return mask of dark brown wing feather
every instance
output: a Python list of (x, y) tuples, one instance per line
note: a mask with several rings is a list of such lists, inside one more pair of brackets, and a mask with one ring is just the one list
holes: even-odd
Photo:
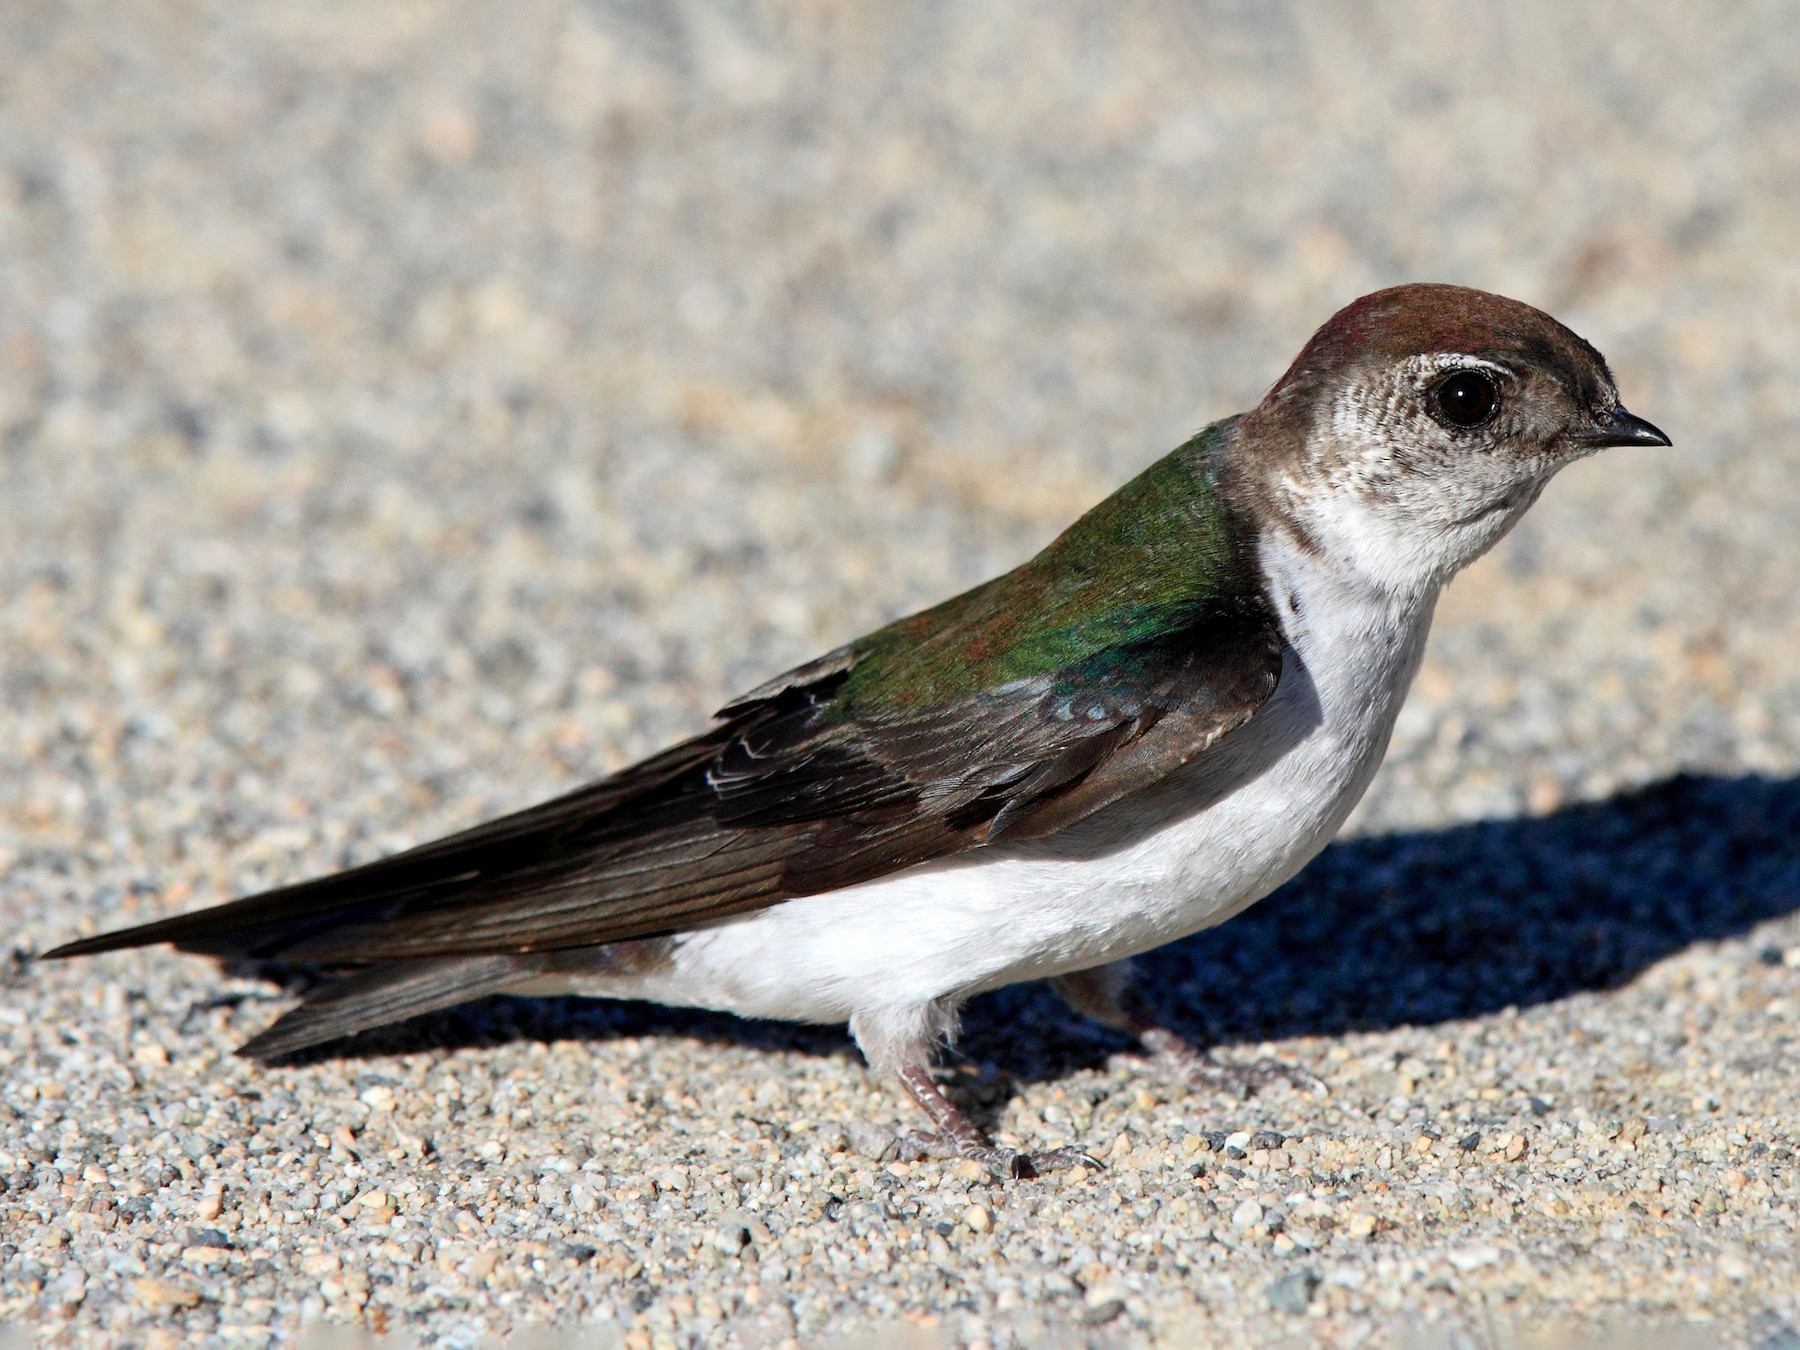
[(306, 1001), (239, 1048), (238, 1055), (266, 1061), (287, 1057), (314, 1046), (397, 1021), (452, 1007), (484, 996), (501, 993), (532, 977), (547, 958), (534, 955), (488, 955), (469, 957), (389, 963), (357, 971), (308, 993)]
[(52, 954), (65, 956), (167, 940), (187, 950), (346, 964), (526, 953), (608, 943), (689, 929), (790, 898), (850, 885), (1007, 836), (1035, 836), (1061, 828), (1162, 777), (1250, 717), (1273, 691), (1280, 669), (1282, 640), (1266, 614), (1210, 611), (1143, 640), (1107, 648), (1076, 667), (1000, 686), (944, 705), (889, 715), (842, 716), (832, 697), (856, 662), (855, 650), (834, 654), (730, 706), (708, 733), (578, 792), (369, 865), (187, 915), (70, 944)]

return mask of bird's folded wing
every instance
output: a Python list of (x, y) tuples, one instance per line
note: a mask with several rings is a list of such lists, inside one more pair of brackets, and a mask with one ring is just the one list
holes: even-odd
[(710, 732), (581, 791), (378, 862), (199, 912), (70, 944), (52, 954), (70, 955), (166, 940), (191, 951), (356, 965), (373, 961), (546, 951), (682, 931), (798, 896), (846, 886), (1008, 837), (1032, 837), (1060, 828), (1158, 780), (1248, 719), (1275, 689), (1283, 646), (1274, 622), (1257, 607), (1201, 605), (1170, 615), (1056, 669), (921, 707), (856, 708), (838, 697), (860, 654), (850, 647), (732, 704)]

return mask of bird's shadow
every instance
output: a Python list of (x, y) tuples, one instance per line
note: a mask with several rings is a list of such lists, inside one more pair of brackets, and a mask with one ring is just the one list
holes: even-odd
[[(1618, 987), (1654, 963), (1698, 941), (1725, 939), (1800, 908), (1800, 778), (1681, 775), (1629, 793), (1548, 814), (1346, 840), (1332, 845), (1294, 881), (1242, 916), (1140, 958), (1141, 985), (1155, 1010), (1199, 1044), (1218, 1046), (1443, 1022)], [(322, 1053), (363, 1057), (408, 1050), (486, 1045), (516, 1040), (665, 1035), (822, 1055), (853, 1054), (843, 1030), (741, 1020), (724, 1015), (601, 1000), (493, 998), (358, 1037)], [(969, 1085), (983, 1115), (1008, 1093), (1002, 1084), (1052, 1080), (1099, 1065), (1130, 1042), (1073, 1014), (1043, 984), (1027, 984), (975, 999), (965, 1012), (960, 1058), (982, 1068), (987, 1088)]]

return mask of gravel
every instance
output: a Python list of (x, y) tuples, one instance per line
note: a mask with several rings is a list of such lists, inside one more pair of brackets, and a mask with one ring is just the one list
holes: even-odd
[[(7, 7), (0, 14), (0, 895), (0, 1318), (72, 1344), (263, 1344), (324, 1322), (466, 1347), (551, 1324), (617, 1345), (1485, 1345), (1657, 1327), (1673, 1344), (1790, 1345), (1800, 1325), (1795, 1152), (1800, 1116), (1800, 467), (1800, 34), (1786, 6), (1440, 9), (1261, 6), (839, 6), (593, 3)], [(1197, 424), (1252, 403), (1323, 317), (1362, 290), (1411, 277), (1471, 282), (1545, 304), (1609, 354), (1630, 406), (1672, 432), (1674, 450), (1614, 453), (1568, 471), (1511, 540), (1453, 587), (1388, 763), (1343, 840), (1278, 898), (1143, 963), (1158, 1007), (1227, 1058), (1292, 1060), (1329, 1081), (1328, 1100), (1278, 1089), (1248, 1102), (1180, 1092), (1031, 986), (975, 1001), (950, 1085), (1008, 1144), (1083, 1144), (1107, 1169), (1000, 1187), (974, 1167), (879, 1161), (882, 1142), (915, 1118), (834, 1029), (794, 1028), (643, 1006), (492, 999), (278, 1070), (229, 1056), (291, 998), (280, 980), (154, 950), (61, 965), (31, 959), (54, 943), (369, 857), (549, 795), (654, 749), (768, 674), (1010, 564)]]
[(1305, 1314), (1321, 1279), (1314, 1271), (1308, 1269), (1291, 1272), (1279, 1278), (1268, 1286), (1268, 1297), (1270, 1306), (1274, 1311), (1294, 1315)]

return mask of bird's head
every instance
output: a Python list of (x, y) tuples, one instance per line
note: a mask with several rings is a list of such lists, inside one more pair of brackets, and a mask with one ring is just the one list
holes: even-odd
[(1242, 423), (1247, 464), (1258, 494), (1308, 543), (1380, 585), (1398, 589), (1434, 588), (1486, 550), (1514, 524), (1560, 467), (1607, 446), (1667, 446), (1666, 435), (1622, 407), (1611, 373), (1598, 351), (1549, 315), (1517, 301), (1454, 285), (1412, 284), (1375, 292), (1342, 309), (1316, 333), (1282, 379)]

